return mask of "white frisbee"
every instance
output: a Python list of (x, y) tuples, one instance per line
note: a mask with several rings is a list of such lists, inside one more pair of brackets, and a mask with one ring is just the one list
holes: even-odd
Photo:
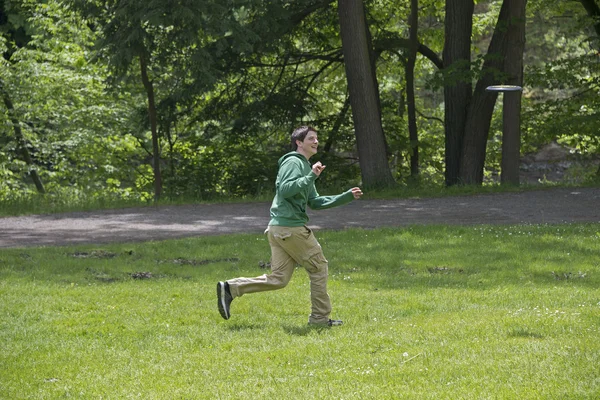
[(511, 85), (495, 85), (491, 86), (487, 86), (486, 91), (499, 92), (505, 92), (522, 91), (522, 87), (521, 86)]

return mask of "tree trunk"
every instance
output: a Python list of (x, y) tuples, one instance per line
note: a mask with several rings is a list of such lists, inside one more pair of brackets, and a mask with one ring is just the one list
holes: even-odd
[(447, 186), (459, 184), (459, 170), (468, 108), (472, 97), (472, 87), (470, 74), (471, 50), (471, 42), (474, 6), (473, 0), (446, 0), (445, 39), (443, 54), (443, 64), (445, 72), (444, 94), (445, 112), (444, 124), (445, 128), (445, 181)]
[(366, 21), (362, 0), (339, 0), (338, 7), (343, 53), (353, 118), (363, 185), (366, 189), (392, 187), (395, 183), (387, 161), (385, 142), (378, 105), (377, 91), (374, 84), (372, 64), (368, 46)]
[[(375, 50), (370, 30), (368, 27), (368, 22), (367, 18), (366, 13), (363, 12), (365, 30), (367, 42), (367, 48), (369, 52), (369, 58), (371, 65), (371, 75), (373, 82), (373, 86), (375, 90), (377, 102), (377, 109), (380, 121), (381, 119), (381, 99), (377, 77), (377, 58), (380, 53), (376, 53)], [(388, 149), (387, 144), (386, 140), (386, 149)], [(384, 142), (385, 140), (385, 133), (384, 135)]]
[(336, 140), (340, 129), (343, 123), (346, 118), (346, 115), (349, 110), (350, 106), (350, 102), (348, 97), (347, 97), (338, 116), (335, 121), (331, 131), (328, 137), (323, 150), (324, 156), (327, 156)]
[(414, 85), (414, 72), (417, 55), (417, 49), (419, 44), (418, 39), (418, 0), (411, 0), (411, 10), (409, 20), (409, 39), (410, 43), (407, 61), (405, 69), (406, 88), (407, 94), (408, 122), (409, 135), (411, 150), (410, 165), (411, 163), (411, 178), (417, 178), (419, 174), (419, 150), (418, 133), (416, 119), (415, 90)]
[(140, 56), (140, 64), (142, 81), (147, 93), (148, 101), (148, 110), (152, 136), (153, 156), (154, 186), (155, 191), (153, 200), (158, 201), (160, 198), (162, 190), (162, 183), (160, 165), (160, 161), (159, 142), (157, 128), (157, 116), (153, 86), (152, 82), (149, 80), (147, 72), (147, 63), (144, 55)]
[(0, 84), (0, 91), (12, 125), (17, 143), (17, 147), (20, 151), (25, 162), (29, 169), (29, 173), (37, 189), (38, 193), (44, 194), (46, 192), (43, 184), (37, 172), (36, 167), (32, 160), (27, 147), (27, 143), (22, 131), (19, 121), (16, 116), (14, 106), (8, 92), (6, 92), (1, 82)]
[(482, 75), (477, 82), (473, 96), (469, 106), (465, 126), (461, 160), (459, 170), (459, 179), (461, 184), (482, 184), (488, 135), (492, 116), (497, 97), (497, 92), (486, 92), (486, 87), (500, 83), (499, 73), (503, 70), (506, 51), (506, 37), (509, 18), (509, 13), (511, 5), (510, 0), (505, 0), (502, 5), (500, 13), (488, 50), (483, 66)]
[(596, 0), (580, 0), (580, 1), (588, 13), (589, 16), (595, 19), (596, 23), (594, 24), (594, 28), (598, 36), (600, 37), (600, 6), (596, 2)]
[[(519, 186), (520, 151), (521, 134), (520, 129), (521, 91), (504, 93), (503, 104), (503, 127), (501, 173), (501, 183)], [(527, 0), (504, 0), (511, 2), (507, 38), (507, 47), (504, 67), (504, 71), (507, 75), (507, 84), (512, 85), (523, 86), (523, 56), (525, 44), (525, 25), (526, 19), (525, 12)]]

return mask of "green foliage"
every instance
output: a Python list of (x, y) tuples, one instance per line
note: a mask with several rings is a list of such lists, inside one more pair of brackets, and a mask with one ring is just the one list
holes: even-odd
[[(63, 197), (65, 192), (72, 192), (70, 196), (80, 197), (77, 193), (85, 192), (89, 195), (103, 197), (106, 187), (105, 182), (116, 179), (124, 183), (123, 191), (113, 189), (113, 194), (125, 198), (132, 195), (140, 196), (140, 192), (132, 194), (131, 183), (135, 180), (128, 161), (137, 151), (131, 138), (117, 136), (116, 132), (129, 130), (126, 117), (131, 107), (131, 100), (126, 96), (117, 97), (109, 93), (103, 82), (106, 72), (101, 65), (89, 63), (90, 54), (87, 48), (93, 41), (93, 33), (73, 14), (69, 14), (56, 2), (42, 3), (23, 3), (23, 12), (28, 14), (28, 23), (34, 33), (26, 46), (16, 49), (5, 62), (7, 67), (0, 77), (15, 106), (16, 117), (26, 137), (29, 149), (43, 181), (47, 182), (48, 190), (58, 197)], [(19, 159), (11, 125), (2, 124), (1, 144), (4, 148), (2, 168), (7, 179), (2, 182), (0, 189), (0, 200), (27, 200), (33, 193), (27, 184), (28, 167)]]
[[(360, 184), (351, 110), (344, 110), (347, 92), (335, 2), (305, 0), (292, 2), (232, 1), (63, 1), (5, 0), (0, 25), (0, 84), (7, 89), (34, 165), (27, 165), (20, 153), (7, 107), (0, 102), (0, 201), (34, 202), (37, 195), (28, 172), (35, 167), (51, 197), (85, 201), (147, 201), (153, 191), (152, 150), (147, 98), (139, 72), (139, 57), (146, 57), (157, 103), (160, 160), (165, 194), (172, 200), (180, 198), (210, 199), (223, 196), (258, 197), (272, 190), (277, 159), (288, 150), (288, 134), (299, 124), (312, 124), (320, 130), (321, 150), (330, 149), (316, 156), (329, 166), (320, 183), (325, 191)], [(523, 153), (527, 153), (554, 139), (567, 144), (584, 157), (593, 157), (598, 151), (599, 74), (594, 36), (590, 21), (579, 2), (529, 0), (523, 118)], [(409, 175), (410, 146), (407, 127), (402, 39), (407, 36), (408, 4), (384, 0), (365, 2), (369, 26), (375, 48), (382, 118), (393, 173), (400, 186), (414, 184)], [(442, 75), (428, 58), (418, 57), (416, 69), (421, 185), (443, 185), (444, 142), (442, 77), (450, 80), (452, 70)], [(474, 21), (472, 78), (476, 76), (502, 1), (478, 1)], [(419, 41), (438, 55), (443, 50), (443, 0), (421, 0)], [(487, 160), (488, 171), (497, 169), (500, 157), (501, 108), (493, 117)]]
[[(598, 124), (600, 117), (600, 65), (597, 61), (597, 53), (596, 40), (590, 40), (590, 25), (580, 4), (559, 2), (556, 8), (536, 8), (531, 30), (539, 34), (531, 34), (527, 39), (540, 51), (528, 52), (526, 59), (526, 88), (523, 115), (525, 140), (522, 147), (527, 152), (553, 140), (557, 140), (574, 149), (577, 154), (588, 157), (598, 154), (600, 139)], [(561, 24), (550, 29), (546, 28), (552, 19), (559, 19)], [(544, 40), (539, 40), (542, 31)]]
[(547, 142), (550, 139), (561, 139), (582, 154), (597, 154), (600, 137), (597, 129), (600, 118), (600, 65), (593, 60), (598, 56), (585, 54), (576, 58), (561, 60), (548, 64), (543, 68), (532, 68), (528, 76), (530, 86), (540, 88), (532, 91), (530, 107), (526, 111), (524, 115), (530, 126), (529, 131), (528, 144), (533, 145)]

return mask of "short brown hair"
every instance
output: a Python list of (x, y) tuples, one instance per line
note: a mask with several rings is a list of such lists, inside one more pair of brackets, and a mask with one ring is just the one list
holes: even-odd
[(299, 140), (303, 142), (309, 132), (313, 132), (318, 133), (316, 129), (310, 126), (302, 126), (297, 128), (292, 132), (291, 137), (291, 142), (292, 150), (295, 151), (297, 150), (297, 146), (296, 141)]

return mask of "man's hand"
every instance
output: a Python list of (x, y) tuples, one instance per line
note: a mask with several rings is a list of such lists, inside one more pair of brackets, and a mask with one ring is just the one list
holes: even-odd
[(363, 194), (362, 190), (358, 187), (355, 187), (351, 189), (353, 195), (355, 199), (359, 199)]
[(320, 163), (322, 162), (318, 162), (312, 165), (312, 170), (315, 175), (319, 176), (325, 167), (325, 166)]

